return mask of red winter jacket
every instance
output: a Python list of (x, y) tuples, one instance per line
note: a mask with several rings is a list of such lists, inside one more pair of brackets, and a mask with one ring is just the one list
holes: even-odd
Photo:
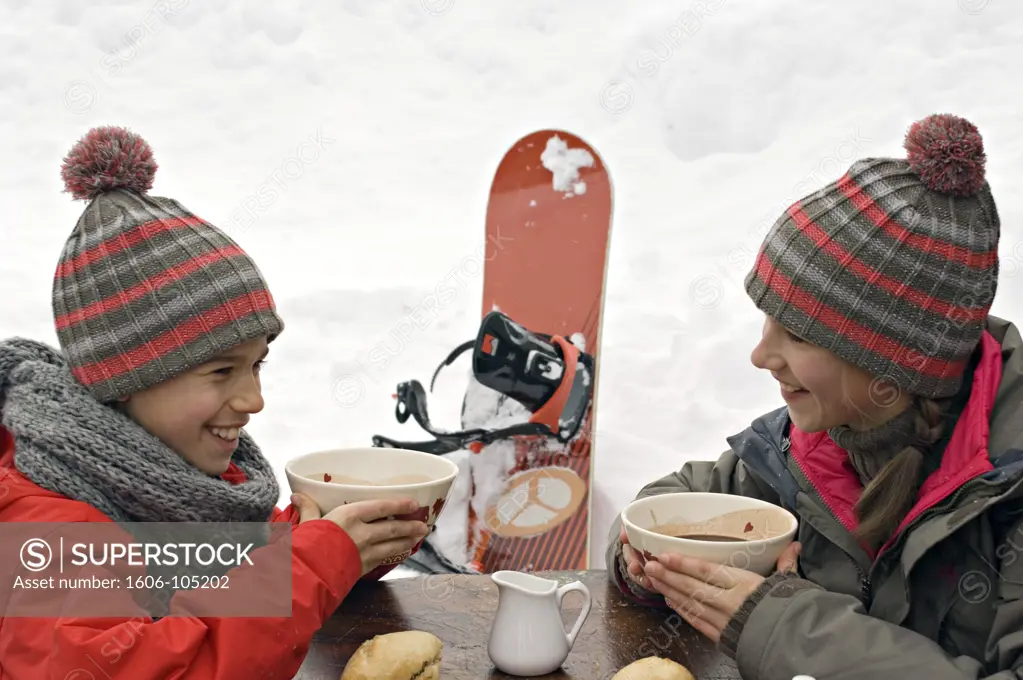
[[(327, 520), (306, 521), (299, 526), (297, 511), (290, 505), (284, 510), (274, 509), (272, 520), (296, 524), (292, 534), (292, 616), (288, 618), (203, 618), (172, 616), (155, 621), (103, 618), (0, 618), (0, 680), (63, 680), (105, 677), (139, 680), (281, 680), (294, 678), (306, 655), (313, 635), (330, 617), (361, 575), (361, 562), (355, 545), (341, 528)], [(26, 478), (13, 466), (14, 438), (0, 426), (0, 522), (108, 522), (112, 520), (94, 508), (41, 488)], [(108, 657), (111, 649), (121, 650), (117, 664), (104, 672), (95, 665)], [(234, 484), (244, 480), (244, 473), (233, 465), (223, 477)]]

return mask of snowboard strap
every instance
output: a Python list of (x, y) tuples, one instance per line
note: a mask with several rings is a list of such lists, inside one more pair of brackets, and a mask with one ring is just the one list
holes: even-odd
[(552, 339), (562, 351), (564, 370), (560, 383), (552, 396), (530, 418), (530, 422), (546, 426), (551, 433), (558, 433), (562, 430), (561, 417), (567, 404), (574, 385), (577, 365), (579, 358), (579, 349), (560, 336), (553, 336)]
[(452, 432), (436, 429), (430, 421), (427, 410), (425, 390), (419, 381), (411, 380), (398, 384), (396, 396), (396, 418), (401, 423), (405, 423), (411, 415), (421, 427), (436, 439), (423, 442), (402, 442), (378, 435), (373, 435), (373, 447), (403, 448), (438, 454), (447, 453), (464, 448), (480, 448), (500, 439), (518, 435), (549, 435), (549, 430), (545, 424), (525, 423), (495, 430), (488, 430), (480, 428)]
[(473, 348), (476, 343), (475, 339), (463, 343), (453, 350), (443, 362), (439, 364), (432, 377), (430, 385), (430, 390), (432, 393), (436, 379), (442, 368), (450, 365), (463, 353)]
[(399, 423), (405, 423), (410, 416), (435, 439), (409, 443), (374, 434), (373, 447), (403, 448), (437, 454), (443, 454), (466, 448), (478, 453), (488, 444), (515, 436), (543, 436), (566, 442), (576, 434), (583, 421), (592, 396), (593, 358), (562, 337), (532, 333), (499, 312), (495, 311), (485, 316), (477, 339), (460, 344), (437, 366), (430, 383), (431, 392), (441, 368), (452, 364), (464, 352), (473, 349), (473, 374), (481, 384), (521, 403), (533, 414), (526, 422), (492, 430), (478, 428), (447, 432), (434, 427), (428, 416), (426, 391), (418, 380), (404, 381), (397, 386), (395, 415)]

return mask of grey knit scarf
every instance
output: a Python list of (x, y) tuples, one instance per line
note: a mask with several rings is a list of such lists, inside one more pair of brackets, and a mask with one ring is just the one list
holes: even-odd
[(903, 449), (909, 445), (918, 446), (922, 451), (926, 451), (930, 443), (919, 439), (916, 434), (916, 426), (917, 408), (912, 405), (885, 423), (869, 430), (857, 431), (844, 425), (830, 429), (828, 433), (835, 443), (845, 450), (862, 484), (866, 486), (876, 477), (884, 466)]
[(0, 343), (0, 422), (15, 438), (14, 466), (38, 486), (91, 505), (117, 522), (268, 522), (280, 494), (274, 471), (250, 436), (243, 431), (232, 461), (243, 470), (248, 480), (237, 485), (208, 475), (187, 462), (155, 436), (120, 411), (96, 400), (71, 374), (69, 366), (60, 353), (47, 345), (16, 337)]

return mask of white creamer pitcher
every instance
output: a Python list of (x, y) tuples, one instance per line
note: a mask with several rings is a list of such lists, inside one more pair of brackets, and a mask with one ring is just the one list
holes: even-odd
[[(492, 574), (491, 579), (497, 585), (499, 600), (489, 639), (488, 652), (493, 664), (504, 673), (519, 676), (536, 676), (553, 672), (563, 664), (572, 648), (577, 635), (590, 612), (591, 596), (586, 586), (577, 581), (559, 587), (556, 581), (517, 571), (503, 570)], [(565, 594), (574, 591), (581, 592), (585, 598), (582, 610), (570, 632), (566, 633), (561, 616), (561, 605)]]

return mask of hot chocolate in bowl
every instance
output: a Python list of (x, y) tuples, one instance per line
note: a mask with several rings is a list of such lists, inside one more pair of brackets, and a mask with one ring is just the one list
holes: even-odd
[(622, 522), (631, 545), (646, 559), (656, 559), (657, 555), (670, 552), (699, 558), (711, 562), (753, 571), (765, 576), (773, 571), (782, 552), (794, 539), (798, 523), (796, 517), (781, 507), (757, 499), (716, 493), (675, 493), (648, 497), (631, 502), (622, 513)]
[[(367, 447), (320, 451), (293, 458), (284, 467), (291, 491), (309, 496), (324, 514), (344, 504), (365, 500), (401, 497), (413, 498), (420, 506), (420, 511), (399, 518), (420, 520), (433, 527), (448, 498), (459, 470), (456, 464), (442, 457), (417, 451), (379, 447)], [(377, 569), (364, 576), (364, 580), (377, 580), (419, 549), (418, 543), (412, 551), (390, 557)]]

